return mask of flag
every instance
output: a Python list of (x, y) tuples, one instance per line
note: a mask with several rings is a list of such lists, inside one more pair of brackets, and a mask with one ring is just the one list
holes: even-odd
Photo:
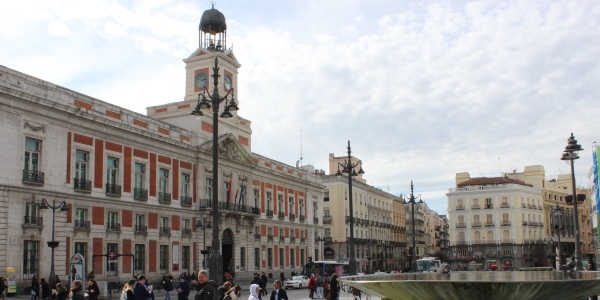
[(236, 193), (233, 200), (234, 200), (234, 204), (237, 200), (239, 190), (239, 186), (240, 184), (238, 180), (238, 188), (236, 189)]
[(241, 206), (241, 204), (245, 186), (244, 185), (242, 180), (240, 190), (240, 196), (238, 201)]

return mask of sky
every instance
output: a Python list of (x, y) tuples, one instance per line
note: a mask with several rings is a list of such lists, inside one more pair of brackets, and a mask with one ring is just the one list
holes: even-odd
[[(351, 141), (353, 155), (362, 160), (368, 183), (396, 195), (410, 193), (410, 180), (428, 205), (442, 215), (447, 211), (447, 189), (455, 187), (456, 172), (469, 172), (472, 177), (499, 176), (502, 172), (523, 171), (524, 166), (539, 164), (545, 167), (547, 179), (570, 173), (570, 167), (559, 159), (572, 132), (584, 149), (574, 166), (578, 185), (589, 186), (588, 173), (592, 164), (592, 143), (600, 141), (598, 117), (600, 113), (600, 6), (597, 1), (332, 1), (243, 1), (223, 0), (214, 3), (227, 19), (227, 41), (241, 64), (238, 77), (239, 115), (252, 121), (252, 151), (293, 166), (300, 158), (319, 169), (328, 169), (328, 153), (345, 156), (347, 141)], [(96, 98), (145, 114), (146, 107), (184, 100), (185, 82), (184, 59), (198, 48), (198, 25), (203, 11), (211, 8), (211, 1), (147, 0), (141, 1), (22, 1), (5, 2), (0, 11), (0, 64)]]

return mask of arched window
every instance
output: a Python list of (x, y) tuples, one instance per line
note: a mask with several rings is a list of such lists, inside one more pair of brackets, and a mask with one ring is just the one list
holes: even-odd
[(487, 241), (488, 243), (492, 243), (494, 240), (494, 236), (493, 231), (488, 231), (487, 234)]
[(479, 231), (475, 231), (474, 234), (474, 241), (475, 243), (479, 243), (481, 239), (480, 233)]
[(510, 239), (510, 234), (508, 230), (504, 230), (503, 233), (503, 240), (504, 242), (508, 242)]
[(465, 236), (464, 232), (459, 232), (458, 236), (458, 240), (460, 244), (461, 243), (464, 244), (465, 240)]

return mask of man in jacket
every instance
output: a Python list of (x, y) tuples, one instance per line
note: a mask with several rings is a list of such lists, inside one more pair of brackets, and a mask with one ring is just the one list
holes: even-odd
[(179, 282), (177, 288), (178, 293), (177, 296), (178, 300), (187, 300), (190, 293), (191, 288), (190, 286), (190, 282), (187, 281), (187, 277), (186, 276), (182, 274), (179, 278)]
[(282, 287), (282, 282), (279, 280), (275, 280), (274, 283), (274, 289), (271, 294), (270, 299), (271, 300), (289, 300), (287, 293)]
[(210, 281), (208, 277), (208, 272), (205, 270), (201, 270), (198, 275), (198, 282), (199, 284), (198, 291), (195, 296), (194, 300), (214, 300), (215, 296), (215, 292), (217, 288), (217, 284), (213, 281)]
[(260, 295), (268, 295), (267, 287), (268, 279), (264, 272), (262, 272), (262, 274), (260, 278), (262, 282), (261, 289), (262, 289), (261, 292), (262, 294)]
[(146, 280), (146, 278), (143, 274), (138, 276), (138, 281), (135, 286), (134, 288), (134, 292), (135, 300), (147, 300), (148, 298), (152, 298), (150, 293), (145, 286)]
[(161, 281), (162, 285), (165, 290), (166, 294), (165, 295), (165, 300), (171, 300), (170, 292), (173, 290), (173, 279), (171, 275), (169, 274), (164, 274), (164, 275)]

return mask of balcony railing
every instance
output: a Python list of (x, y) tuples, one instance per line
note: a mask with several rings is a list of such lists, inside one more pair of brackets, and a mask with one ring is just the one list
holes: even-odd
[(273, 239), (273, 235), (267, 235), (267, 240), (269, 241), (273, 241), (274, 237)]
[(134, 225), (134, 232), (138, 234), (147, 234), (147, 226), (143, 225)]
[(493, 204), (486, 204), (484, 208), (487, 209), (493, 209), (494, 208)]
[(332, 237), (324, 237), (323, 240), (325, 243), (331, 243), (332, 241)]
[(503, 203), (505, 202), (501, 203), (501, 208), (510, 208), (510, 207), (509, 203)]
[(192, 229), (190, 228), (182, 228), (181, 231), (181, 235), (184, 236), (191, 236), (192, 234)]
[(502, 221), (501, 226), (511, 226), (511, 222), (509, 221)]
[(281, 211), (278, 213), (278, 217), (280, 221), (281, 220), (285, 219), (285, 213)]
[(539, 222), (538, 225), (540, 227), (544, 227), (544, 223), (543, 222)]
[(185, 206), (188, 207), (192, 206), (192, 197), (188, 196), (180, 196), (180, 202), (181, 206)]
[(162, 235), (170, 235), (171, 231), (170, 233), (170, 227), (159, 227), (159, 234)]
[(146, 200), (148, 199), (147, 190), (145, 189), (138, 188), (134, 188), (134, 199), (139, 200)]
[(465, 206), (463, 205), (456, 205), (456, 210), (464, 210), (465, 208)]
[(479, 204), (473, 204), (471, 207), (471, 209), (480, 209), (481, 208)]
[(74, 178), (74, 190), (77, 191), (91, 192), (91, 189), (92, 185), (90, 180), (80, 179)]
[(523, 221), (522, 224), (524, 226), (528, 226), (528, 222), (527, 221)]
[(529, 226), (532, 226), (537, 227), (538, 226), (538, 222), (531, 222), (530, 221)]
[(285, 242), (285, 236), (280, 235), (279, 237), (279, 241), (281, 242)]
[(313, 217), (313, 222), (314, 224), (318, 224), (319, 222), (319, 218), (317, 217)]
[(74, 226), (75, 230), (79, 230), (88, 231), (90, 230), (90, 221), (86, 221), (76, 220), (74, 222)]
[(458, 228), (466, 228), (466, 223), (457, 223), (456, 226)]
[(295, 215), (292, 213), (290, 213), (289, 216), (289, 221), (291, 222), (295, 221)]
[(495, 226), (495, 222), (491, 221), (486, 221), (485, 226), (486, 227), (493, 227)]
[(305, 219), (305, 216), (304, 215), (300, 215), (299, 218), (299, 222), (304, 223)]
[(170, 204), (171, 202), (171, 194), (169, 193), (163, 192), (159, 192), (158, 195), (158, 201), (159, 203)]
[(43, 185), (44, 183), (44, 173), (42, 172), (31, 170), (23, 170), (23, 178), (22, 182), (25, 183), (30, 184)]
[(480, 222), (473, 222), (472, 225), (472, 227), (482, 227), (482, 223)]
[(268, 217), (272, 218), (273, 216), (273, 211), (271, 210), (266, 210), (266, 217)]
[[(244, 205), (232, 202), (228, 202), (218, 201), (218, 211), (226, 211), (238, 213), (256, 215), (256, 216), (260, 215), (260, 208), (257, 207)], [(212, 210), (212, 200), (204, 199), (199, 202), (199, 210)]]
[(112, 222), (113, 223), (107, 223), (107, 231), (111, 231), (120, 232), (121, 230), (121, 225), (120, 223), (116, 223)]
[(106, 195), (115, 196), (121, 196), (121, 187), (120, 185), (112, 184), (106, 184)]
[(43, 227), (43, 218), (41, 217), (35, 217), (25, 216), (23, 226), (28, 227)]
[(254, 239), (257, 240), (261, 240), (261, 234), (255, 233), (254, 235)]
[(300, 240), (301, 243), (305, 243), (306, 239), (305, 237), (301, 237)]

